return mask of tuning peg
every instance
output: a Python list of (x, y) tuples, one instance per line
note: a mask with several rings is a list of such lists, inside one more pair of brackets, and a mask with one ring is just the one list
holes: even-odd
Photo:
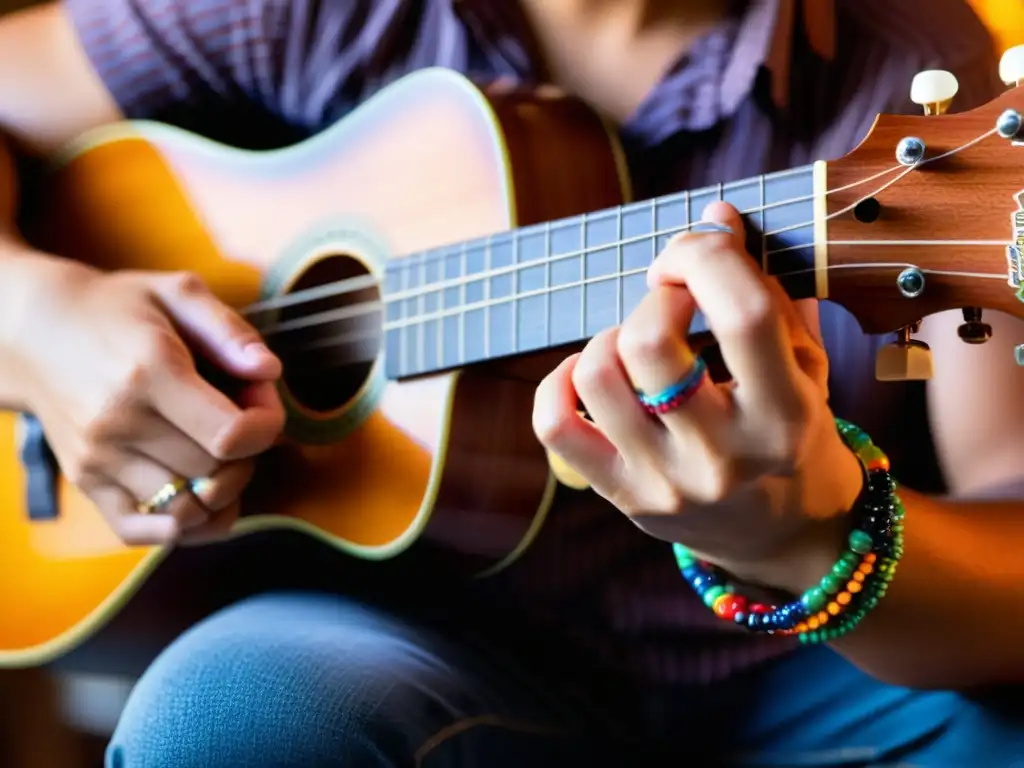
[(918, 73), (913, 79), (911, 86), (910, 97), (915, 104), (921, 105), (926, 115), (940, 115), (945, 113), (948, 109), (959, 88), (957, 78), (950, 72), (943, 70), (927, 70)]
[(933, 362), (930, 349), (926, 343), (911, 338), (911, 334), (918, 328), (919, 324), (901, 328), (897, 341), (880, 348), (877, 354), (875, 374), (878, 381), (909, 381), (928, 380), (933, 377)]
[(989, 324), (982, 322), (982, 309), (974, 307), (969, 307), (962, 310), (965, 322), (958, 327), (958, 337), (967, 344), (982, 344), (988, 341), (992, 336), (992, 328)]
[(1017, 86), (1024, 82), (1024, 45), (1019, 45), (1010, 48), (1003, 53), (999, 65), (999, 77), (1007, 86)]

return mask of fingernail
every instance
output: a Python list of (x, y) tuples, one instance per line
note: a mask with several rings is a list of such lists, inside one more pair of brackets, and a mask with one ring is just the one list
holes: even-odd
[(714, 222), (706, 221), (702, 221), (695, 224), (690, 231), (706, 233), (723, 233), (731, 235), (735, 234), (732, 228), (725, 225)]
[(250, 342), (243, 350), (244, 355), (251, 363), (261, 363), (274, 358), (273, 354), (265, 344), (261, 342)]

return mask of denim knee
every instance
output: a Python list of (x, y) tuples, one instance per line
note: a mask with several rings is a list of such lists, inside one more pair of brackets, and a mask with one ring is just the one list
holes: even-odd
[(273, 594), (246, 600), (198, 624), (167, 648), (140, 679), (130, 697), (107, 752), (107, 768), (216, 768), (220, 766), (369, 766), (404, 765), (427, 740), (465, 714), (472, 692), (466, 691), (446, 660), (425, 647), (418, 631), (360, 605), (337, 597), (300, 594)]

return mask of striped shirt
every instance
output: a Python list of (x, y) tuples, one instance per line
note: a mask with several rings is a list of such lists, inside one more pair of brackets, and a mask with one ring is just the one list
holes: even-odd
[[(127, 117), (161, 120), (243, 147), (281, 145), (313, 134), (339, 118), (384, 85), (417, 68), (440, 64), (482, 79), (507, 78), (530, 84), (545, 79), (525, 17), (513, 0), (66, 0), (86, 53)], [(879, 111), (915, 111), (907, 96), (915, 72), (933, 67), (953, 70), (961, 83), (954, 110), (985, 102), (1001, 90), (991, 39), (962, 0), (751, 0), (679, 58), (620, 130), (639, 198), (741, 178), (843, 155), (859, 142)], [(793, 647), (779, 638), (747, 636), (715, 619), (682, 582), (666, 546), (643, 535), (621, 515), (566, 490), (539, 539), (518, 565), (481, 587), (543, 618), (547, 617), (615, 665), (642, 681), (671, 684), (712, 682)], [(864, 335), (845, 311), (826, 303), (822, 308), (823, 333), (832, 365), (831, 399), (836, 413), (863, 426), (890, 453), (902, 482), (926, 492), (942, 490), (926, 424), (922, 384), (878, 384), (873, 377), (875, 351), (886, 340)]]

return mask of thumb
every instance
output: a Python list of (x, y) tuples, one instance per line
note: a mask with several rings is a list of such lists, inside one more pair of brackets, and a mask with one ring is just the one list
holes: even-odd
[(278, 379), (282, 371), (282, 364), (264, 343), (258, 331), (233, 309), (216, 298), (200, 279), (190, 274), (175, 274), (157, 278), (151, 286), (156, 296), (161, 302), (184, 339), (191, 347), (235, 377), (253, 381)]

